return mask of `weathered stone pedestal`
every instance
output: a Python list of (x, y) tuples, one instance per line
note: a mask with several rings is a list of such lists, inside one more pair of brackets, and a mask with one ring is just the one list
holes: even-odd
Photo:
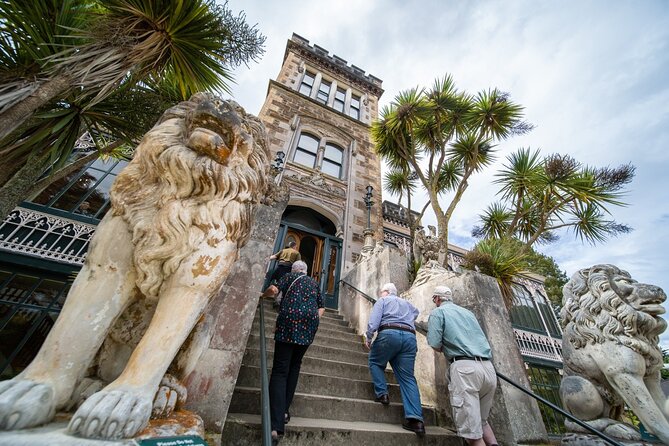
[[(129, 439), (114, 441), (96, 440), (73, 436), (67, 433), (67, 428), (71, 414), (59, 413), (52, 422), (46, 425), (34, 428), (21, 430), (4, 432), (0, 431), (0, 445), (5, 446), (127, 446), (136, 444), (133, 439)], [(197, 435), (204, 438), (205, 434), (203, 420), (197, 415), (188, 411), (176, 411), (169, 418), (158, 420), (151, 420), (149, 426), (139, 433), (136, 439)]]

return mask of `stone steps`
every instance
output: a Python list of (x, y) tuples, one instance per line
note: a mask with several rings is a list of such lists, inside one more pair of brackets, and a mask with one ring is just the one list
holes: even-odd
[[(462, 446), (462, 441), (450, 430), (434, 426), (426, 426), (426, 436), (422, 438), (417, 437), (414, 433), (404, 430), (398, 423), (373, 423), (357, 421), (338, 421), (326, 419), (292, 417), (290, 423), (286, 425), (285, 437), (280, 442), (280, 446), (310, 446), (317, 445), (340, 446), (410, 446), (414, 445), (429, 446)], [(239, 414), (228, 414), (221, 444), (240, 446), (256, 446), (261, 444), (261, 420), (259, 415)]]
[[(373, 385), (370, 379), (362, 380), (333, 376), (329, 374), (318, 374), (301, 371), (296, 392), (314, 394), (318, 394), (330, 396), (339, 396), (347, 398), (354, 398), (372, 401), (375, 396), (373, 389)], [(259, 387), (260, 379), (260, 368), (255, 366), (249, 366), (243, 365), (237, 381), (237, 385), (243, 387)], [(389, 390), (389, 398), (394, 402), (400, 402), (401, 400), (399, 385), (389, 382), (388, 386)], [(268, 377), (269, 375), (271, 369), (268, 369)]]
[[(461, 446), (461, 440), (451, 431), (436, 426), (436, 414), (433, 408), (423, 407), (427, 435), (420, 440), (414, 433), (402, 429), (401, 424), (404, 416), (399, 387), (390, 368), (386, 370), (391, 404), (386, 406), (374, 401), (374, 393), (367, 363), (368, 355), (361, 339), (341, 316), (332, 310), (326, 310), (313, 343), (303, 359), (298, 387), (291, 408), (291, 421), (286, 426), (286, 434), (281, 442), (281, 446), (300, 445), (454, 445)], [(257, 315), (250, 334), (223, 431), (221, 445), (261, 445), (260, 386), (259, 316)], [(267, 343), (267, 365), (271, 368), (274, 345), (273, 336), (276, 319), (276, 311), (272, 309), (271, 301), (265, 300), (263, 304), (265, 312), (265, 332)]]
[[(291, 415), (298, 417), (314, 417), (318, 414), (325, 414), (327, 419), (343, 421), (362, 421), (374, 423), (390, 423), (401, 424), (403, 417), (403, 407), (401, 402), (391, 402), (387, 407), (370, 399), (347, 398), (339, 396), (333, 396), (318, 394), (312, 394), (296, 392), (290, 409)], [(229, 411), (235, 413), (260, 414), (260, 388), (254, 388), (237, 386), (232, 398)], [(423, 413), (425, 424), (436, 425), (436, 416), (433, 408), (423, 407)]]
[[(367, 364), (359, 364), (343, 362), (336, 359), (330, 359), (316, 358), (312, 357), (309, 349), (303, 359), (301, 368), (301, 372), (305, 372), (324, 375), (328, 375), (351, 379), (362, 380), (370, 379), (370, 374)], [(257, 349), (247, 349), (243, 358), (242, 364), (245, 365), (260, 367), (260, 351)], [(386, 375), (389, 382), (396, 382), (393, 373), (387, 368)], [(268, 366), (272, 365), (272, 356), (273, 350), (268, 350)]]

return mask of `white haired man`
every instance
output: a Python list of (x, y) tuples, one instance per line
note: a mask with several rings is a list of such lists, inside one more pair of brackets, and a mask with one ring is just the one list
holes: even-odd
[(470, 446), (497, 446), (497, 441), (493, 431), (487, 421), (490, 412), (497, 383), (495, 370), (491, 361), (491, 348), (474, 314), (470, 311), (453, 303), (451, 289), (446, 286), (436, 286), (431, 299), (437, 307), (431, 312), (428, 322), (428, 344), (435, 350), (443, 353), (450, 364), (447, 376), (450, 400), (453, 412), (453, 417), (459, 436), (465, 438)]
[[(385, 405), (389, 404), (388, 388), (385, 376), (386, 365), (390, 362), (399, 386), (404, 409), (405, 419), (402, 424), (403, 428), (414, 432), (419, 436), (425, 435), (420, 395), (414, 373), (414, 367), (417, 350), (417, 346), (415, 334), (415, 320), (419, 313), (418, 309), (406, 300), (397, 296), (397, 289), (393, 283), (385, 283), (380, 290), (380, 297), (374, 305), (370, 317), (366, 334), (366, 346), (371, 349), (368, 360), (370, 372), (374, 386), (375, 400)], [(376, 339), (371, 343), (374, 332), (378, 332)]]

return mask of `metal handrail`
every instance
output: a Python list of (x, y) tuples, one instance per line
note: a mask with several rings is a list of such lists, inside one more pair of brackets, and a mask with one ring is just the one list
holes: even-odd
[(260, 339), (260, 365), (261, 387), (261, 415), (262, 437), (262, 446), (271, 446), (272, 442), (271, 433), (271, 424), (269, 398), (269, 382), (267, 374), (267, 355), (265, 331), (264, 311), (263, 299), (261, 295), (259, 306), (260, 321), (260, 331), (259, 335)]
[(499, 372), (496, 372), (497, 376), (528, 395), (533, 397), (538, 401), (548, 406), (552, 409), (558, 412), (567, 418), (611, 444), (615, 446), (623, 446), (622, 444), (609, 437), (605, 434), (565, 411), (561, 408), (555, 405), (549, 401), (533, 393)]
[[(538, 395), (528, 390), (504, 375), (496, 371), (496, 375), (501, 379), (507, 382), (538, 401), (546, 405), (587, 430), (609, 443), (615, 446), (624, 446), (610, 437), (596, 429), (570, 414), (554, 404)], [(340, 280), (343, 283), (362, 295), (367, 300), (376, 304), (376, 300), (346, 281)], [(427, 328), (424, 323), (416, 322), (415, 325), (416, 331), (425, 336), (427, 335)]]

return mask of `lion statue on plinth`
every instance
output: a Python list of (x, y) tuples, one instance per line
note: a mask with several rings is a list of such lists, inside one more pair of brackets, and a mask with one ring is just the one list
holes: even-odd
[[(561, 322), (564, 328), (563, 346), (564, 375), (560, 388), (560, 395), (565, 409), (575, 416), (608, 435), (622, 439), (639, 440), (640, 436), (633, 427), (619, 420), (625, 403), (631, 408), (645, 426), (665, 443), (669, 445), (669, 424), (667, 420), (667, 400), (660, 386), (660, 370), (663, 365), (662, 353), (658, 345), (659, 337), (668, 324), (659, 316), (665, 312), (662, 304), (667, 297), (660, 287), (639, 283), (632, 279), (629, 273), (612, 265), (597, 265), (577, 272), (563, 288), (563, 307), (561, 313)], [(583, 428), (567, 420), (565, 424), (569, 431), (588, 433)]]
[(83, 401), (67, 427), (71, 433), (90, 438), (116, 439), (133, 436), (146, 426), (150, 417), (162, 417), (185, 400), (185, 387), (179, 382), (189, 374), (209, 341), (205, 308), (221, 287), (249, 235), (255, 207), (266, 192), (269, 167), (268, 140), (262, 123), (231, 101), (225, 101), (202, 92), (168, 110), (137, 146), (133, 159), (118, 176), (111, 190), (111, 209), (98, 226), (83, 267), (72, 286), (62, 312), (34, 361), (16, 378), (0, 383), (0, 429), (11, 430), (40, 425), (52, 419), (56, 410)]

